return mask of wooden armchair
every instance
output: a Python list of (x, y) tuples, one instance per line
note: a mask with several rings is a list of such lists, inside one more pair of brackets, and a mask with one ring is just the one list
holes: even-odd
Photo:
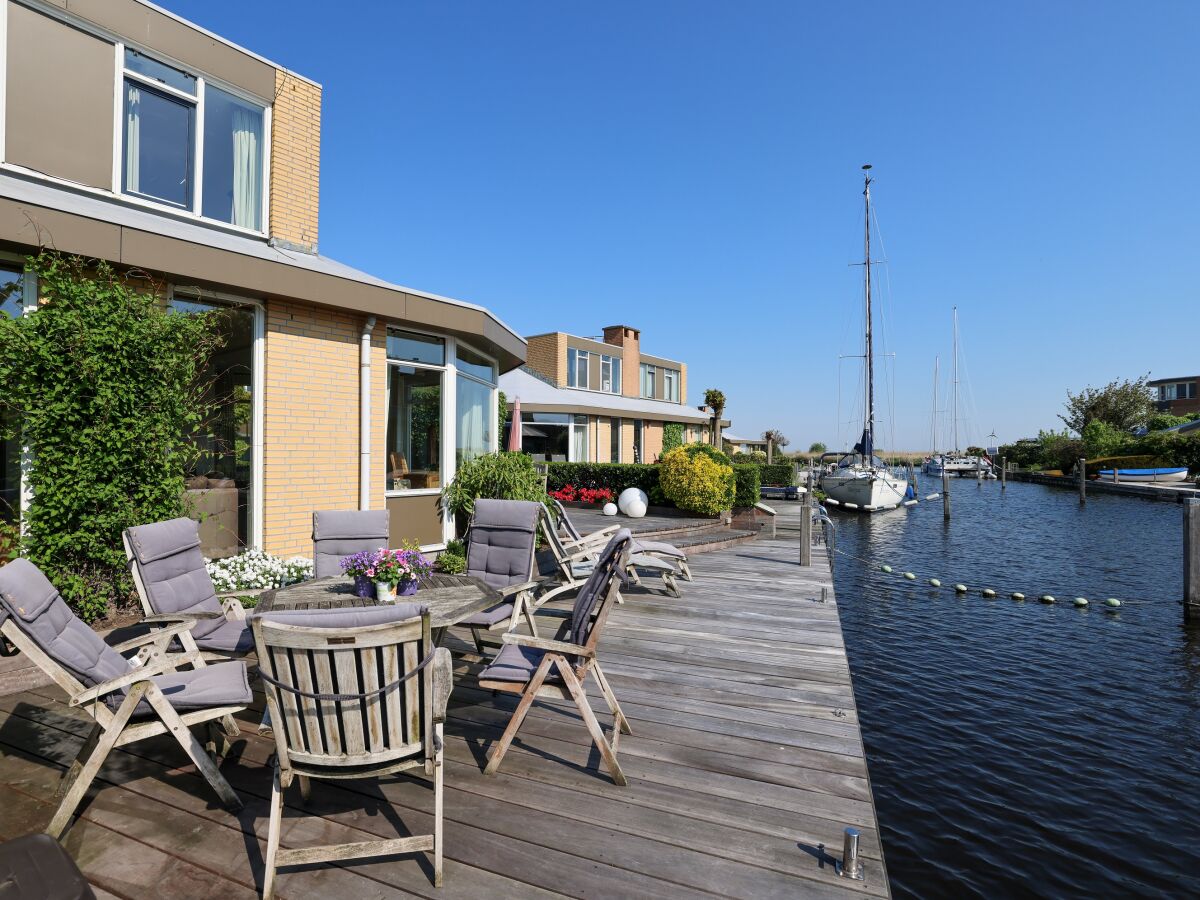
[[(509, 632), (502, 635), (504, 646), (493, 662), (479, 673), (479, 686), (484, 689), (519, 694), (521, 699), (504, 733), (491, 752), (485, 774), (495, 773), (536, 698), (573, 699), (578, 710), (615, 783), (622, 786), (628, 783), (616, 757), (620, 733), (631, 734), (631, 729), (599, 664), (596, 648), (608, 615), (617, 598), (621, 572), (628, 564), (631, 537), (628, 529), (621, 529), (611, 538), (586, 582), (581, 586), (572, 611), (540, 609), (537, 615), (561, 617), (567, 619), (554, 639)], [(589, 703), (584, 686), (589, 674), (595, 680), (614, 718), (611, 740), (607, 739)]]

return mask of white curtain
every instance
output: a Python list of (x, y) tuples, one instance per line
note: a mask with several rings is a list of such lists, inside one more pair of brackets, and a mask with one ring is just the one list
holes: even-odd
[(232, 224), (249, 229), (259, 230), (259, 217), (261, 168), (260, 155), (262, 116), (254, 111), (235, 107), (232, 114), (233, 169), (232, 202)]
[(456, 439), (460, 462), (490, 452), (488, 437), (485, 431), (485, 416), (490, 406), (491, 390), (459, 375), (457, 397), (459, 418)]
[(140, 192), (140, 90), (132, 85), (126, 83), (127, 99), (125, 142), (125, 190), (133, 192)]

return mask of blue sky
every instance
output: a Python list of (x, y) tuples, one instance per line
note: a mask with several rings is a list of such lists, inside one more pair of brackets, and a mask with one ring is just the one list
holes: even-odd
[[(1054, 424), (1067, 390), (1151, 371), (1155, 377), (1194, 374), (1198, 182), (1188, 163), (1200, 142), (1199, 4), (1191, 2), (838, 3), (768, 2), (434, 2), (344, 3), (163, 0), (171, 10), (324, 84), (321, 252), (403, 284), (484, 304), (523, 334), (560, 329), (591, 336), (617, 321), (640, 327), (646, 350), (689, 362), (689, 400), (711, 385), (724, 390), (739, 435), (777, 426), (798, 446), (850, 437), (860, 374), (841, 355), (861, 352), (861, 220), (861, 163), (875, 165), (874, 197), (886, 253), (884, 316), (892, 386), (880, 385), (883, 418), (894, 395), (896, 445), (919, 450), (928, 447), (934, 355), (949, 369), (951, 306), (960, 307), (967, 435), (1013, 439)], [(876, 445), (890, 445), (891, 423), (884, 422)]]

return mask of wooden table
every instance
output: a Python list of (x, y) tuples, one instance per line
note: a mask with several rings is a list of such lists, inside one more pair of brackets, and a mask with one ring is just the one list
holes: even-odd
[[(416, 602), (429, 608), (432, 640), (439, 645), (447, 628), (500, 602), (502, 595), (481, 580), (470, 576), (435, 573), (424, 580), (415, 595), (398, 598), (398, 602)], [(355, 597), (353, 580), (344, 576), (331, 576), (307, 581), (265, 592), (261, 595), (255, 611), (261, 613), (284, 610), (347, 609), (380, 605), (375, 598)]]

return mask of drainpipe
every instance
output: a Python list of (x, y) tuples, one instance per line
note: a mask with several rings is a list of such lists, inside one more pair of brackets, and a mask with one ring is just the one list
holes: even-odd
[(365, 510), (370, 508), (371, 494), (371, 341), (377, 318), (372, 315), (367, 317), (360, 339), (360, 421), (359, 508)]

